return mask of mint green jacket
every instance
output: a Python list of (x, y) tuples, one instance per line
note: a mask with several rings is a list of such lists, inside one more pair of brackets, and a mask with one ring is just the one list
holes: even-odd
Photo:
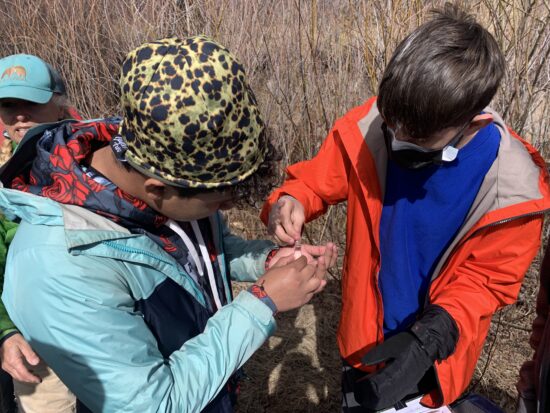
[[(188, 340), (167, 358), (162, 356), (155, 338), (135, 304), (154, 295), (156, 288), (169, 278), (184, 289), (204, 306), (205, 298), (194, 281), (173, 258), (146, 236), (131, 233), (113, 222), (80, 207), (59, 204), (49, 199), (9, 189), (0, 189), (0, 208), (9, 219), (13, 215), (21, 217), (21, 223), (9, 249), (2, 299), (11, 318), (34, 349), (86, 406), (95, 412), (161, 412), (165, 413), (200, 412), (223, 389), (227, 381), (264, 342), (274, 332), (275, 324), (271, 309), (245, 290), (209, 319), (203, 332)], [(230, 234), (219, 215), (211, 217), (221, 269), (228, 267), (232, 278), (244, 281), (253, 281), (263, 274), (265, 258), (274, 245), (266, 241), (247, 241)]]

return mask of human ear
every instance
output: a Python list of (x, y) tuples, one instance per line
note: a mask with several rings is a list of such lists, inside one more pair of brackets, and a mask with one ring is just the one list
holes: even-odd
[(473, 134), (490, 124), (494, 119), (492, 114), (486, 113), (481, 113), (483, 114), (476, 115), (471, 121), (469, 125), (463, 134), (467, 135)]
[(165, 198), (166, 194), (166, 185), (162, 182), (154, 178), (148, 178), (143, 182), (143, 187), (145, 192), (145, 196), (158, 208), (162, 208), (162, 203)]

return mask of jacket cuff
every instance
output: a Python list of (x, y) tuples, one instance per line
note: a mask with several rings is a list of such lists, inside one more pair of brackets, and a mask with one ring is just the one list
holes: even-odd
[(433, 361), (447, 359), (455, 350), (459, 335), (458, 327), (455, 321), (447, 311), (443, 307), (433, 304), (426, 307), (418, 321), (412, 326), (411, 331), (421, 343), (422, 347)]
[(2, 346), (5, 341), (6, 340), (10, 337), (16, 334), (20, 334), (20, 332), (16, 329), (10, 329), (6, 330), (3, 330), (0, 334), (0, 346)]
[(257, 275), (256, 279), (262, 276), (266, 271), (266, 261), (269, 255), (274, 249), (278, 249), (278, 246), (274, 243), (272, 243), (264, 249), (259, 252), (257, 257), (254, 261), (254, 270)]
[(275, 331), (275, 326), (276, 326), (272, 310), (263, 302), (252, 294), (247, 291), (242, 291), (235, 299), (232, 303), (238, 305), (243, 308), (252, 315), (253, 318), (262, 325), (267, 327), (270, 335)]

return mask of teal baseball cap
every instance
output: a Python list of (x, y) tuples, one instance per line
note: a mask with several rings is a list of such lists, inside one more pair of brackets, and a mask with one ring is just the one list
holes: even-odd
[(49, 102), (55, 92), (62, 95), (66, 94), (65, 86), (60, 74), (47, 63), (36, 56), (25, 54), (15, 54), (0, 59), (0, 99), (7, 98), (12, 98), (25, 100), (41, 104)]

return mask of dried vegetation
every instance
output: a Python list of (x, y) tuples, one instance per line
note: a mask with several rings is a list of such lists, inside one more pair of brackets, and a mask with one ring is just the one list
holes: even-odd
[[(142, 42), (169, 35), (207, 34), (219, 40), (234, 52), (244, 64), (266, 119), (284, 155), (282, 166), (313, 156), (333, 121), (347, 110), (375, 93), (379, 76), (399, 40), (429, 16), (428, 11), (442, 2), (410, 0), (102, 0), (3, 0), (0, 4), (0, 55), (22, 52), (37, 54), (60, 69), (68, 82), (71, 99), (86, 116), (97, 117), (117, 113), (119, 65), (125, 53)], [(248, 379), (244, 383), (239, 412), (333, 412), (339, 409), (339, 362), (335, 341), (339, 305), (338, 270), (326, 292), (301, 310), (280, 316), (278, 333), (247, 365)], [(508, 70), (502, 87), (493, 104), (515, 130), (535, 145), (545, 156), (549, 156), (549, 100), (550, 6), (546, 0), (478, 0), (463, 3), (494, 34), (506, 55)], [(519, 364), (531, 355), (527, 343), (528, 331), (533, 317), (536, 288), (536, 271), (531, 271), (528, 275), (518, 303), (496, 316), (474, 383), (476, 390), (489, 395), (511, 412), (515, 396), (514, 384)], [(336, 241), (344, 250), (345, 205), (329, 209), (325, 217), (307, 227), (307, 237), (313, 242)], [(264, 236), (264, 230), (257, 220), (257, 211), (236, 211), (231, 217), (236, 229), (251, 237)]]

